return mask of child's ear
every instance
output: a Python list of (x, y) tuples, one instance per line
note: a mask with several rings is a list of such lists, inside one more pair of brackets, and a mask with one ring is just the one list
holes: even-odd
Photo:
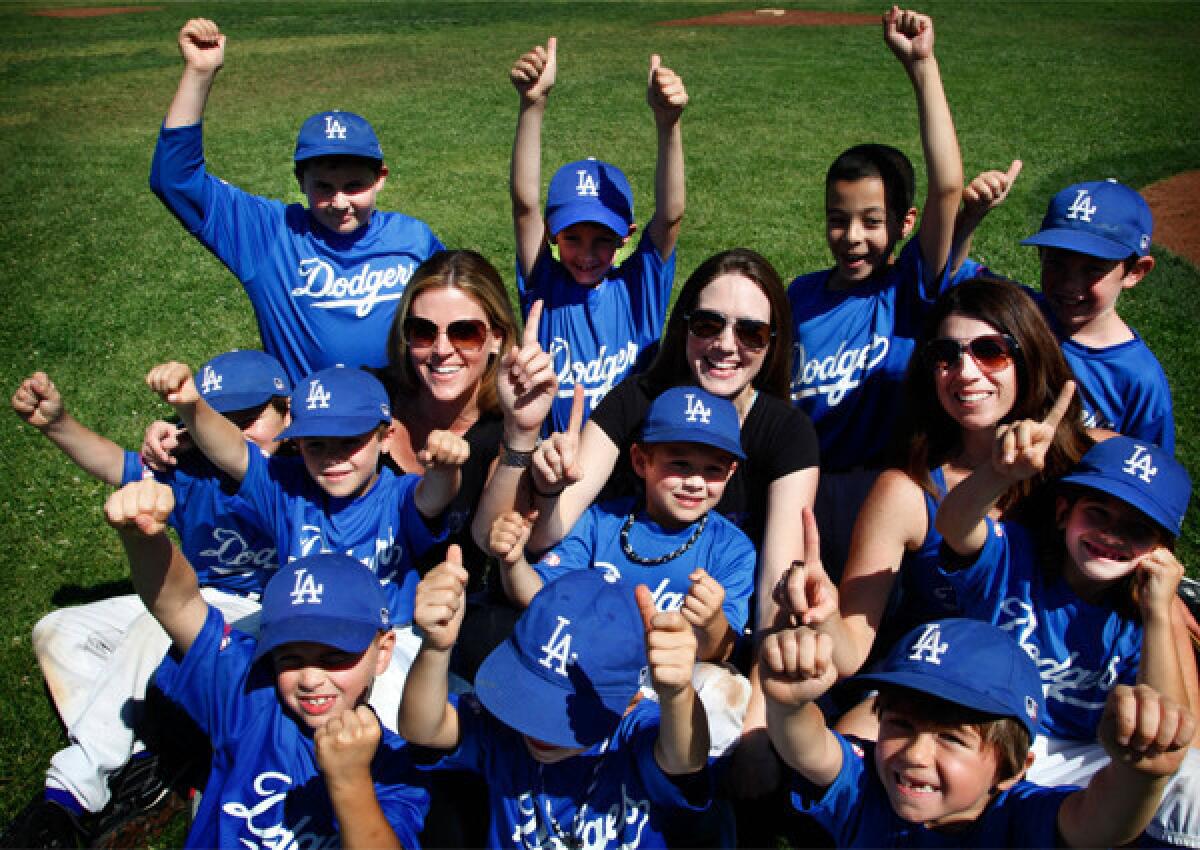
[(389, 666), (395, 646), (396, 636), (394, 630), (388, 629), (385, 631), (381, 632), (377, 638), (378, 642), (378, 653), (376, 662), (374, 675), (379, 676), (386, 672)]
[(1035, 754), (1030, 750), (1026, 756), (1023, 766), (1017, 771), (1015, 775), (1005, 779), (996, 781), (992, 789), (996, 793), (1008, 791), (1023, 779), (1033, 764), (1035, 759)]
[(620, 245), (624, 246), (635, 233), (638, 229), (638, 226), (636, 222), (631, 222), (629, 226), (628, 233), (621, 240)]
[(1137, 259), (1132, 268), (1127, 271), (1122, 280), (1122, 289), (1131, 289), (1153, 270), (1156, 264), (1156, 260), (1153, 256), (1147, 255)]
[(648, 454), (641, 444), (635, 442), (631, 445), (630, 452), (630, 456), (631, 464), (638, 477), (645, 479), (646, 475), (646, 468), (648, 460)]
[(387, 166), (381, 163), (375, 184), (375, 190), (380, 191), (384, 188), (389, 172)]
[(912, 232), (917, 223), (919, 212), (918, 208), (914, 206), (909, 209), (904, 215), (901, 220), (901, 232), (900, 239), (906, 239)]
[(738, 467), (738, 461), (735, 460), (730, 463), (729, 469), (725, 477), (725, 482), (728, 483), (732, 476), (736, 471)]

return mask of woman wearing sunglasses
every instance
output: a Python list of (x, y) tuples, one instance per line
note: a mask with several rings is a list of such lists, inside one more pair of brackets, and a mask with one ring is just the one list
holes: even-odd
[[(905, 380), (906, 415), (897, 429), (896, 464), (878, 476), (855, 522), (848, 558), (839, 591), (840, 616), (831, 617), (826, 627), (834, 632), (835, 662), (842, 677), (851, 675), (911, 627), (933, 619), (960, 615), (952, 588), (938, 573), (940, 538), (931, 521), (941, 498), (980, 465), (990, 462), (998, 426), (1022, 419), (1043, 420), (1072, 376), (1056, 340), (1031, 297), (1019, 286), (999, 279), (981, 278), (963, 283), (943, 294), (933, 307), (918, 338)], [(999, 503), (1000, 511), (1037, 510), (1039, 485), (1068, 471), (1093, 442), (1084, 426), (1078, 398), (1073, 397), (1040, 476), (1015, 487)], [(855, 710), (838, 727), (867, 735), (877, 725), (871, 712)]]

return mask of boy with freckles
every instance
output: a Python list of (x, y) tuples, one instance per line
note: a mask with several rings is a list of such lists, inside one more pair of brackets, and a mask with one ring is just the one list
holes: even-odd
[(428, 793), (411, 783), (411, 766), (402, 740), (384, 729), (366, 703), (374, 677), (387, 669), (395, 641), (384, 594), (375, 578), (350, 557), (322, 553), (293, 561), (274, 575), (263, 592), (261, 629), (258, 641), (228, 626), (220, 612), (201, 597), (194, 570), (165, 534), (166, 519), (175, 505), (171, 489), (150, 479), (130, 484), (110, 496), (104, 508), (107, 521), (118, 532), (127, 554), (136, 591), (172, 640), (173, 651), (158, 673), (158, 682), (168, 696), (181, 704), (213, 741), (214, 763), (187, 841), (187, 847), (283, 846), (414, 847), (428, 806)]

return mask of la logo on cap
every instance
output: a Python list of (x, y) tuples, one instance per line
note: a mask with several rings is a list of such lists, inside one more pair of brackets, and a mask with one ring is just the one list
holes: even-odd
[(687, 421), (692, 423), (699, 422), (703, 424), (710, 424), (711, 409), (705, 405), (702, 399), (697, 398), (694, 394), (688, 393), (686, 396), (687, 404), (685, 414)]
[(346, 139), (347, 128), (333, 115), (326, 114), (325, 119), (325, 135), (328, 140), (342, 140)]
[(322, 601), (323, 584), (318, 584), (315, 579), (305, 568), (300, 568), (296, 573), (294, 587), (290, 594), (293, 605), (311, 604), (320, 605)]
[(576, 187), (576, 192), (579, 197), (594, 197), (598, 198), (598, 186), (595, 178), (587, 169), (581, 169), (577, 170), (579, 180)]
[(223, 378), (215, 372), (211, 365), (206, 365), (202, 377), (201, 389), (206, 394), (210, 394), (221, 390)]
[(307, 410), (328, 409), (331, 398), (331, 393), (325, 389), (319, 379), (315, 379), (310, 382), (310, 387), (308, 395), (306, 399), (306, 406)]
[(1087, 189), (1079, 189), (1073, 202), (1068, 209), (1066, 214), (1066, 218), (1090, 223), (1098, 208), (1093, 201), (1089, 192)]
[(1158, 468), (1153, 465), (1153, 458), (1148, 449), (1140, 445), (1135, 445), (1133, 452), (1124, 462), (1121, 470), (1127, 474), (1139, 477), (1146, 483), (1151, 483), (1153, 478), (1158, 472)]
[(941, 629), (940, 624), (934, 623), (926, 626), (911, 648), (909, 660), (924, 661), (936, 665), (940, 665), (941, 657), (949, 648), (949, 644), (941, 640)]
[(567, 677), (566, 665), (577, 660), (577, 653), (571, 652), (572, 636), (569, 632), (565, 632), (565, 627), (570, 625), (570, 620), (559, 615), (554, 631), (547, 642), (540, 648), (543, 654), (539, 661), (542, 666), (555, 672), (560, 676)]

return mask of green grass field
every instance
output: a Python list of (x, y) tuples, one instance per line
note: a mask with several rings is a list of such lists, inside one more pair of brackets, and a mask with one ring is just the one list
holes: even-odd
[[(679, 247), (679, 280), (715, 250), (745, 244), (766, 254), (787, 278), (828, 264), (822, 232), (823, 171), (839, 150), (866, 139), (896, 144), (922, 163), (912, 91), (875, 27), (775, 28), (658, 27), (657, 22), (739, 8), (735, 3), (653, 2), (162, 3), (133, 14), (78, 18), (35, 17), (39, 4), (12, 2), (0, 6), (0, 274), (0, 389), (8, 393), (35, 368), (50, 372), (77, 418), (128, 446), (138, 445), (143, 424), (167, 411), (140, 381), (151, 364), (174, 357), (196, 365), (221, 350), (258, 345), (254, 322), (238, 283), (177, 225), (146, 187), (157, 128), (179, 77), (176, 31), (189, 16), (212, 16), (229, 36), (226, 67), (217, 81), (206, 120), (208, 157), (213, 172), (255, 193), (300, 201), (290, 168), (293, 138), (303, 116), (330, 106), (360, 112), (374, 121), (393, 173), (381, 203), (428, 221), (447, 245), (479, 249), (512, 281), (513, 255), (506, 177), (517, 100), (506, 77), (513, 58), (550, 34), (559, 36), (559, 82), (548, 111), (544, 144), (545, 177), (559, 163), (588, 154), (618, 162), (632, 178), (642, 221), (650, 214), (655, 135), (643, 92), (651, 52), (684, 76), (692, 101), (683, 119), (690, 202)], [(984, 225), (974, 252), (1001, 273), (1035, 283), (1035, 254), (1017, 241), (1035, 230), (1050, 194), (1073, 181), (1114, 176), (1137, 187), (1200, 165), (1200, 6), (1193, 3), (1040, 3), (933, 2), (922, 9), (934, 15), (939, 56), (968, 175), (1022, 158), (1026, 167), (1008, 202)], [(0, 415), (0, 572), (7, 601), (0, 616), (0, 825), (40, 787), (48, 757), (64, 742), (31, 651), (29, 631), (42, 612), (128, 588), (117, 540), (100, 519), (104, 489), (73, 468), (31, 429)], [(1158, 269), (1122, 301), (1122, 312), (1157, 352), (1173, 382), (1180, 457), (1200, 474), (1200, 335), (1200, 273), (1157, 247)], [(1193, 511), (1179, 552), (1193, 573), (1200, 564), (1200, 523)], [(834, 1), (804, 7), (880, 13), (878, 5)]]

